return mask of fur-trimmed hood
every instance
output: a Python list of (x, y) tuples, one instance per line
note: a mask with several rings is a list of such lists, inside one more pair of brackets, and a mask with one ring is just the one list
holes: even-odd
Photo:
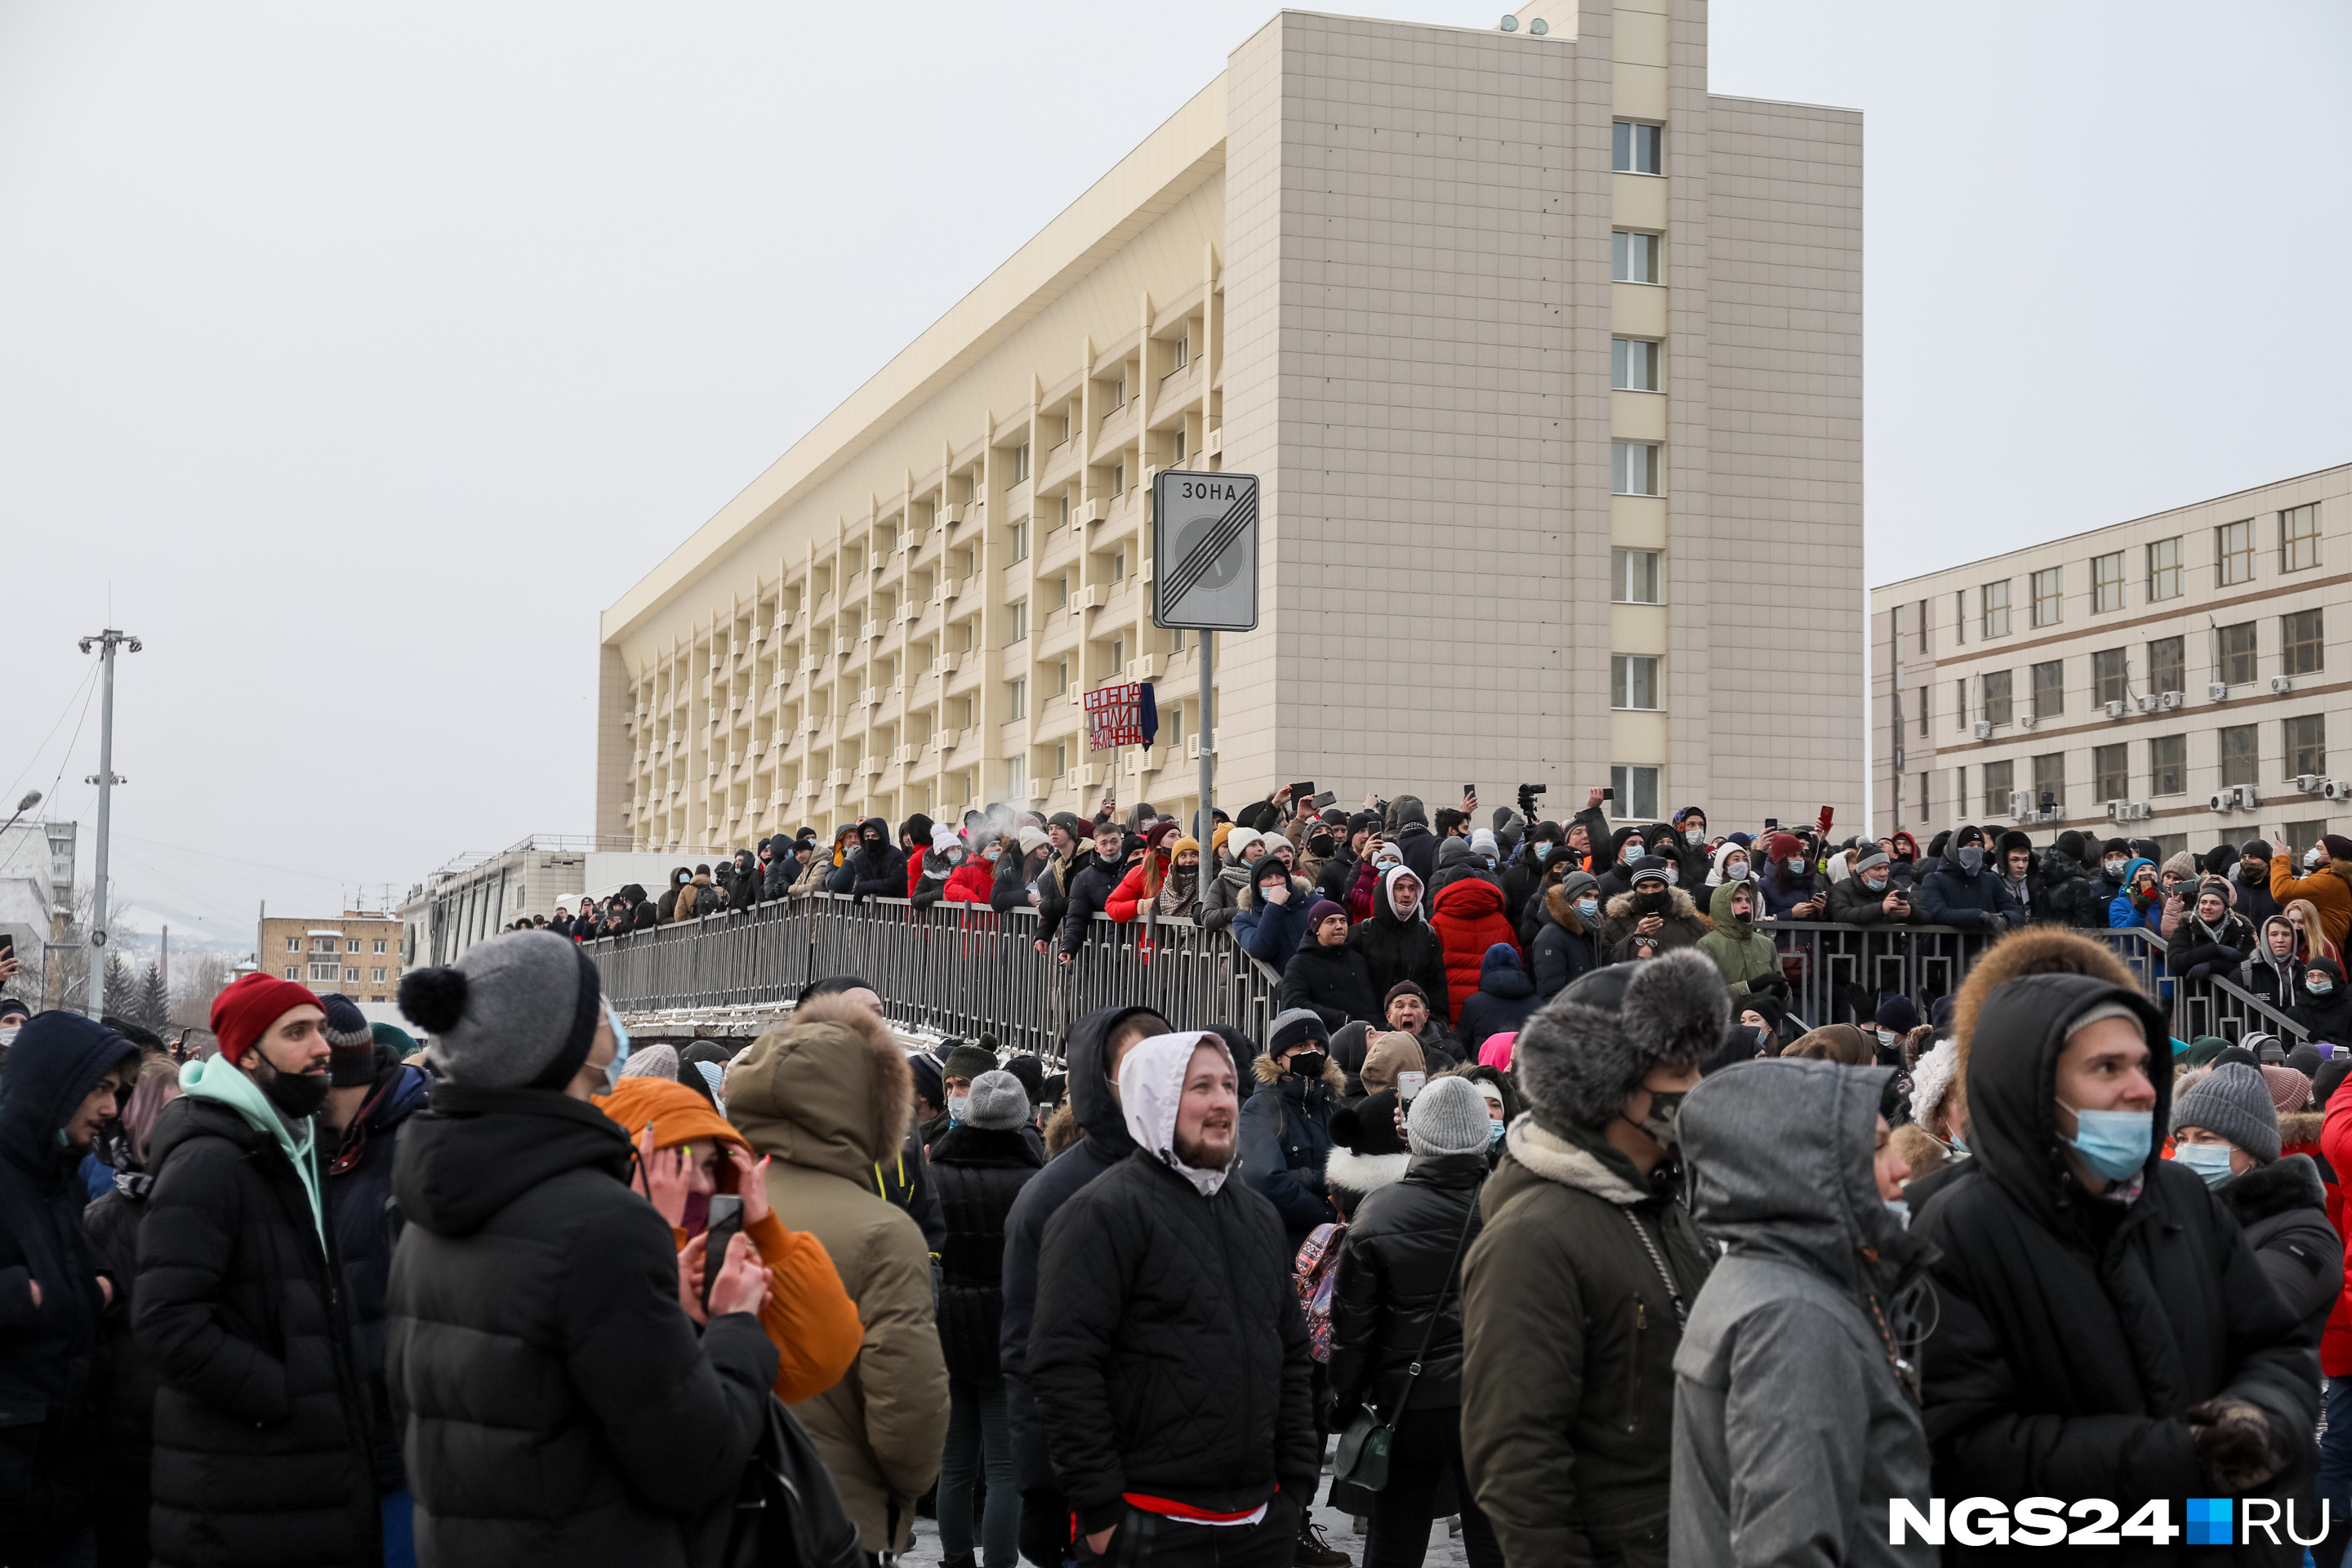
[(1512, 1062), (1525, 1099), (1552, 1127), (1601, 1127), (1619, 1113), (1625, 1097), (1656, 1067), (1696, 1068), (1723, 1048), (1731, 1023), (1728, 994), (1716, 963), (1695, 949), (1683, 947), (1647, 961), (1612, 965), (1583, 975), (1528, 1020), (1517, 1033)]
[[(1269, 1055), (1261, 1053), (1253, 1059), (1251, 1066), (1252, 1075), (1260, 1085), (1275, 1085), (1287, 1076), (1281, 1063)], [(1343, 1095), (1347, 1089), (1346, 1074), (1334, 1058), (1327, 1043), (1325, 1049), (1325, 1063), (1318, 1080), (1336, 1096)]]
[(821, 1170), (866, 1185), (875, 1163), (898, 1152), (910, 1124), (913, 1098), (912, 1072), (887, 1021), (870, 1008), (836, 994), (798, 1006), (787, 1022), (764, 1033), (727, 1076), (729, 1115), (754, 1148), (786, 1163)]
[(2318, 1143), (2325, 1115), (2324, 1110), (2305, 1110), (2281, 1114), (2278, 1119), (2282, 1147), (2290, 1150), (2302, 1146), (2315, 1146)]
[[(1311, 902), (1316, 895), (1315, 885), (1303, 877), (1294, 874), (1288, 879), (1293, 897), (1293, 906), (1303, 909), (1306, 902)], [(1236, 898), (1236, 907), (1244, 911), (1261, 908), (1257, 881), (1253, 878), (1244, 881)]]
[[(1550, 886), (1544, 893), (1544, 912), (1552, 922), (1573, 934), (1591, 935), (1574, 908), (1575, 900), (1567, 889), (1567, 878), (1560, 882)], [(1571, 875), (1583, 878), (1586, 885), (1598, 886), (1589, 873), (1577, 872)]]
[(1954, 1084), (1966, 1100), (1968, 1061), (1977, 1017), (1992, 992), (2008, 982), (2032, 975), (2055, 973), (2093, 975), (2117, 986), (2137, 990), (2137, 982), (2115, 952), (2100, 941), (2081, 932), (2053, 925), (2032, 925), (2014, 931), (1993, 943), (1969, 969), (1955, 998), (1951, 1034), (1958, 1046)]
[(2242, 1226), (2252, 1226), (2262, 1220), (2298, 1209), (2314, 1209), (2325, 1215), (2326, 1204), (2326, 1187), (2317, 1164), (2309, 1155), (2297, 1153), (2253, 1168), (2224, 1184), (2216, 1193)]
[(1351, 1194), (1350, 1213), (1368, 1194), (1402, 1180), (1413, 1156), (1407, 1152), (1378, 1154), (1360, 1153), (1346, 1147), (1335, 1145), (1328, 1153), (1324, 1172), (1325, 1186)]
[(1519, 1115), (1507, 1129), (1505, 1142), (1507, 1152), (1532, 1173), (1544, 1179), (1590, 1194), (1610, 1203), (1627, 1207), (1654, 1195), (1627, 1180), (1595, 1155), (1538, 1125), (1531, 1112)]

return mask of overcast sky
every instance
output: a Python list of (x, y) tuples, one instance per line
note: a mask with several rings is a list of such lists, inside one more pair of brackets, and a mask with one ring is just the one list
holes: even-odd
[[(50, 790), (54, 815), (93, 821), (97, 720), (74, 639), (111, 621), (144, 637), (119, 688), (115, 880), (139, 924), (249, 941), (257, 900), (285, 914), (322, 912), (362, 887), (404, 889), (452, 855), (589, 825), (597, 613), (1223, 66), (1223, 54), (1271, 15), (1264, 0), (1201, 0), (1182, 9), (1043, 2), (1018, 6), (148, 5), (0, 4), (0, 545), (7, 567), (0, 794)], [(2336, 4), (1985, 4), (1965, 8), (1715, 0), (1713, 88), (1865, 110), (1869, 575), (1873, 583), (2352, 458), (2344, 393), (2352, 227), (2352, 9)], [(1431, 22), (1491, 26), (1501, 4), (1426, 0), (1352, 8)]]

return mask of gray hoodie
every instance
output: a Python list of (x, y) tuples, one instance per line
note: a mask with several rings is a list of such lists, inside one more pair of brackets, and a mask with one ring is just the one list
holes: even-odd
[[(1888, 1069), (1843, 1067), (1824, 1061), (1768, 1058), (1739, 1062), (1710, 1075), (1686, 1100), (1677, 1120), (1695, 1220), (1727, 1250), (1696, 1299), (1676, 1354), (1670, 1553), (1676, 1568), (1773, 1564), (1934, 1564), (1937, 1550), (1918, 1542), (1889, 1546), (1889, 1498), (1901, 1497), (1924, 1510), (1930, 1492), (1929, 1452), (1918, 1404), (1905, 1380), (1916, 1351), (1916, 1328), (1896, 1303), (1935, 1255), (1883, 1205), (1871, 1168), (1875, 1126)], [(1889, 1338), (1906, 1365), (1902, 1374), (1890, 1360)]]

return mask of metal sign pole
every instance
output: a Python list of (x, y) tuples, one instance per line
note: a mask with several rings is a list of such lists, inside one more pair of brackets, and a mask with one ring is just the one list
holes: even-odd
[[(1195, 838), (1204, 848), (1211, 844), (1213, 832), (1213, 800), (1214, 761), (1214, 720), (1212, 691), (1213, 632), (1201, 632), (1198, 684), (1200, 713), (1197, 735), (1200, 741), (1199, 793)], [(1209, 858), (1204, 854), (1202, 887), (1205, 897), (1207, 873), (1212, 869)]]

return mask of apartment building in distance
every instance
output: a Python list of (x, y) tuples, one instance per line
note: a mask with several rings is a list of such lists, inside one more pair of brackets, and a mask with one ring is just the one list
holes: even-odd
[[(1451, 802), (1467, 781), (1501, 801), (1521, 782), (1549, 782), (1556, 802), (1609, 783), (1624, 815), (1648, 818), (1696, 799), (1732, 821), (1861, 803), (1863, 743), (1861, 122), (1855, 112), (1710, 95), (1702, 0), (1540, 0), (1489, 30), (1281, 12), (1232, 49), (1226, 69), (656, 565), (603, 616), (594, 833), (656, 848), (1003, 801), (1088, 812), (1106, 786), (1174, 812), (1192, 808), (1201, 735), (1197, 643), (1152, 621), (1151, 478), (1162, 468), (1243, 471), (1261, 478), (1261, 625), (1213, 645), (1218, 799), (1228, 806), (1302, 778), (1353, 801), (1370, 789)], [(1119, 680), (1153, 681), (1161, 727), (1150, 747), (1089, 751), (1083, 696)]]
[(304, 918), (265, 917), (260, 922), (257, 962), (260, 971), (305, 984), (317, 993), (339, 992), (361, 1003), (394, 1003), (403, 969), (401, 920), (392, 912), (346, 910), (337, 916)]
[(2158, 840), (2168, 853), (2263, 837), (2282, 825), (2298, 850), (2326, 833), (2352, 831), (2352, 650), (2330, 654), (2331, 634), (2352, 632), (2352, 465), (2341, 466), (1885, 585), (1871, 593), (1873, 801), (1881, 833), (1904, 826), (1920, 837), (1966, 822), (2034, 829), (2038, 842), (2067, 827)]

